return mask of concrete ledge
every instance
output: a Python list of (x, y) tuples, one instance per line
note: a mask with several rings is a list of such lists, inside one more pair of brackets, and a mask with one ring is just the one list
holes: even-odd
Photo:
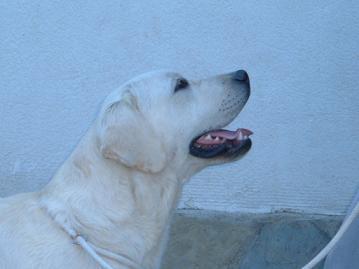
[[(339, 227), (343, 217), (339, 216), (313, 215), (282, 213), (259, 215), (253, 214), (237, 215), (197, 210), (179, 210), (174, 217), (168, 247), (164, 257), (163, 269), (269, 269), (298, 269), (313, 257), (330, 239), (335, 233)], [(322, 268), (322, 265), (317, 267)]]

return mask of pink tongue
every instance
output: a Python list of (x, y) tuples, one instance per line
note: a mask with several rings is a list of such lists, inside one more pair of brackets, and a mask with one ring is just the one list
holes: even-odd
[[(224, 143), (224, 139), (232, 140), (237, 139), (240, 135), (242, 132), (242, 136), (249, 136), (253, 134), (250, 130), (242, 128), (240, 128), (235, 131), (223, 130), (216, 131), (212, 132), (210, 132), (200, 137), (197, 141), (198, 143), (202, 144), (211, 145), (216, 144), (220, 144)], [(213, 139), (208, 139), (208, 134), (212, 137), (219, 137), (223, 139), (220, 139), (215, 140)]]

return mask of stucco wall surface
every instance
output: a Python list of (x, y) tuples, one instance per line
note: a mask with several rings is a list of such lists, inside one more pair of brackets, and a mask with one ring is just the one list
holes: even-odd
[(183, 72), (186, 77), (197, 78), (244, 68), (251, 74), (252, 96), (242, 114), (231, 126), (248, 127), (256, 133), (253, 137), (254, 146), (246, 158), (237, 163), (208, 169), (199, 174), (186, 186), (180, 207), (243, 212), (267, 212), (282, 210), (337, 214), (344, 213), (359, 185), (359, 88), (359, 56), (358, 52), (359, 32), (359, 1), (283, 1), (203, 1), (129, 1), (39, 1), (2, 1), (0, 7), (0, 195), (4, 196), (23, 191), (35, 190), (46, 184), (57, 168), (69, 154), (90, 124), (102, 100), (113, 88), (136, 75), (154, 69), (169, 69)]

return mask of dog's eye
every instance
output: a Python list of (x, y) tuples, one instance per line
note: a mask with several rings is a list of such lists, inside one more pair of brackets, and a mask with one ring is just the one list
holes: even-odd
[(177, 78), (176, 85), (174, 91), (175, 92), (185, 89), (189, 86), (189, 84), (187, 80), (183, 78), (179, 78), (178, 80)]

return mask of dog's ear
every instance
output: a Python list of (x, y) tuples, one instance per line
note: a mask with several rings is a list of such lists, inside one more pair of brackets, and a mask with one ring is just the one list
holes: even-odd
[(136, 98), (130, 92), (126, 91), (123, 95), (120, 101), (111, 104), (103, 111), (100, 125), (100, 151), (104, 157), (121, 163), (128, 167), (134, 168), (146, 172), (156, 173), (162, 170), (165, 166), (167, 162), (167, 154), (161, 140), (155, 133), (153, 129), (145, 119), (139, 110)]

